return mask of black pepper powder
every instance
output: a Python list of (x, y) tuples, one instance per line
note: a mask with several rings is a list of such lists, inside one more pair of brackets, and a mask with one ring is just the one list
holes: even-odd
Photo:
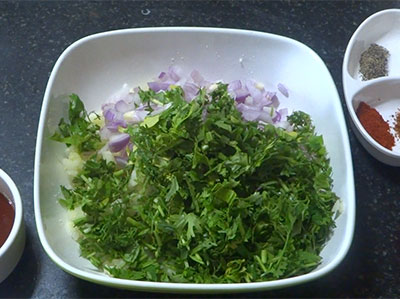
[(380, 77), (387, 76), (388, 74), (388, 58), (390, 55), (389, 51), (385, 48), (377, 44), (373, 43), (370, 47), (361, 54), (360, 62), (360, 72), (362, 76), (362, 80), (368, 80)]

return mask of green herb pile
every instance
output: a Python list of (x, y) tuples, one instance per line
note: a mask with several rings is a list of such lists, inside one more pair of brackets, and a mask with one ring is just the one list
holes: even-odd
[[(146, 118), (144, 122), (127, 128), (135, 147), (130, 151), (128, 165), (119, 169), (115, 163), (103, 160), (99, 154), (93, 153), (86, 161), (81, 172), (72, 181), (72, 188), (62, 187), (63, 198), (60, 202), (68, 209), (81, 208), (86, 215), (73, 223), (80, 232), (79, 242), (82, 256), (90, 260), (94, 265), (116, 277), (129, 279), (170, 282), (225, 283), (264, 281), (294, 276), (311, 271), (322, 261), (319, 254), (328, 239), (334, 224), (332, 208), (338, 198), (332, 191), (331, 169), (322, 137), (316, 135), (310, 117), (302, 112), (294, 112), (288, 119), (294, 129), (292, 133), (268, 124), (262, 129), (256, 122), (245, 122), (236, 108), (234, 101), (228, 94), (226, 85), (220, 84), (210, 95), (202, 91), (192, 102), (186, 102), (180, 87), (156, 94), (152, 91), (140, 91), (141, 100), (148, 103), (155, 99), (161, 103), (172, 103), (171, 107), (160, 114)], [(74, 104), (69, 126), (74, 127), (86, 115), (83, 106)], [(93, 140), (93, 132), (87, 129), (88, 140)], [(92, 126), (84, 124), (83, 130)]]

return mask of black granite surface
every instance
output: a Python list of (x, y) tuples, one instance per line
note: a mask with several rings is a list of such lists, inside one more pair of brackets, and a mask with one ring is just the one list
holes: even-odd
[[(95, 33), (114, 29), (159, 26), (203, 26), (241, 28), (274, 33), (294, 38), (315, 50), (326, 63), (338, 88), (347, 122), (349, 118), (344, 102), (341, 71), (344, 52), (352, 33), (365, 18), (379, 10), (400, 7), (400, 1), (287, 1), (188, 1), (184, 2), (174, 1), (22, 1), (15, 2), (0, 1), (0, 167), (12, 176), (20, 190), (24, 203), (27, 232), (27, 244), (22, 258), (15, 270), (0, 286), (0, 297), (68, 298), (73, 297), (168, 297), (172, 295), (132, 292), (100, 286), (78, 279), (64, 272), (51, 261), (42, 248), (36, 231), (33, 202), (33, 169), (37, 126), (44, 92), (49, 75), (55, 62), (64, 49), (79, 38)], [(365, 151), (349, 128), (349, 134), (354, 166), (357, 211), (356, 228), (352, 246), (344, 261), (329, 274), (315, 281), (287, 289), (235, 295), (241, 297), (400, 297), (400, 169), (384, 165), (373, 158)]]

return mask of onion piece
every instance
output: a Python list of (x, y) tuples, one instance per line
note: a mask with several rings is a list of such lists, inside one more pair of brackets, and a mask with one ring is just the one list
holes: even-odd
[(259, 101), (261, 101), (262, 96), (263, 98), (263, 94), (262, 90), (258, 89), (256, 86), (256, 82), (252, 80), (247, 80), (245, 85), (250, 94), (252, 98), (258, 102)]
[(167, 80), (167, 74), (165, 72), (161, 72), (158, 77), (158, 80), (159, 78), (162, 83), (164, 81)]
[(279, 112), (281, 111), (275, 111), (275, 115), (272, 119), (273, 123), (276, 123), (281, 121), (282, 117), (281, 113)]
[(278, 89), (285, 97), (289, 97), (289, 94), (287, 89), (282, 83), (278, 83), (277, 87)]
[(113, 135), (110, 137), (108, 145), (111, 152), (118, 152), (122, 150), (123, 148), (127, 146), (130, 140), (130, 135), (125, 133), (121, 133), (119, 134)]
[(242, 84), (240, 80), (235, 80), (231, 82), (228, 85), (228, 91), (230, 90), (235, 92), (236, 91), (242, 88)]
[(142, 122), (147, 115), (148, 115), (148, 111), (135, 109), (137, 110), (127, 111), (123, 116), (125, 121), (130, 124), (134, 124)]
[(124, 119), (122, 114), (117, 114), (119, 115), (112, 120), (113, 121), (106, 122), (106, 128), (107, 126), (110, 130), (114, 130), (116, 131), (120, 127), (126, 128), (127, 126), (127, 124)]
[(124, 100), (120, 100), (115, 103), (115, 110), (118, 112), (124, 113), (130, 110), (131, 108), (129, 104)]
[[(108, 140), (107, 148), (114, 157), (117, 163), (122, 166), (125, 162), (128, 147), (134, 147), (128, 134), (120, 133), (120, 127), (127, 127), (128, 124), (137, 124), (141, 122), (148, 116), (154, 116), (169, 108), (173, 103), (164, 104), (155, 101), (149, 104), (153, 110), (150, 114), (148, 104), (144, 105), (141, 101), (139, 94), (139, 88), (129, 89), (125, 84), (122, 91), (112, 97), (111, 103), (102, 106), (105, 126), (100, 130), (101, 140)], [(262, 83), (252, 80), (233, 80), (227, 85), (228, 92), (235, 100), (237, 108), (245, 121), (255, 121), (262, 127), (268, 124), (272, 124), (278, 127), (290, 128), (286, 120), (286, 117), (288, 113), (287, 109), (278, 109), (280, 103), (276, 92), (267, 91)], [(217, 88), (217, 83), (222, 81), (212, 82), (206, 81), (198, 70), (193, 70), (189, 76), (184, 76), (181, 68), (177, 66), (170, 66), (167, 71), (160, 72), (157, 78), (153, 81), (147, 83), (148, 87), (156, 93), (165, 91), (171, 88), (171, 85), (180, 86), (184, 93), (185, 101), (192, 101), (198, 94), (200, 88), (205, 88), (206, 92), (210, 93)], [(279, 83), (277, 86), (279, 92), (288, 98), (289, 94), (287, 89), (283, 84)], [(207, 109), (204, 109), (202, 116), (203, 121), (207, 116)]]
[(180, 75), (181, 71), (181, 69), (177, 66), (170, 66), (168, 69), (168, 74), (171, 79), (175, 82), (178, 82), (181, 78), (182, 76)]
[(113, 133), (113, 132), (109, 130), (105, 125), (104, 127), (102, 127), (99, 131), (100, 138), (103, 140), (109, 140), (109, 139)]
[(163, 91), (167, 90), (169, 88), (170, 84), (166, 82), (148, 82), (148, 87), (152, 90), (157, 93), (158, 92), (162, 90)]
[[(168, 109), (170, 106), (171, 108), (172, 103), (167, 103), (167, 104), (159, 106), (160, 105), (156, 105), (152, 106), (153, 110), (149, 115), (152, 116), (159, 114), (164, 111)], [(148, 112), (146, 111), (145, 111), (146, 113)]]
[(255, 121), (259, 119), (261, 112), (261, 110), (255, 107), (241, 103), (237, 105), (237, 109), (241, 112), (243, 119), (247, 121)]
[(273, 122), (272, 115), (271, 117), (271, 112), (269, 111), (263, 111), (261, 112), (260, 113), (260, 114), (258, 118), (258, 120), (260, 120), (266, 123), (272, 124)]
[(272, 106), (277, 109), (280, 104), (279, 100), (276, 94), (276, 92), (268, 92), (270, 91), (266, 92), (266, 97), (268, 101), (268, 106)]
[(195, 70), (193, 70), (190, 75), (191, 79), (192, 77), (193, 82), (199, 86), (202, 86), (203, 85), (205, 81), (203, 77), (200, 73), (199, 71)]
[(244, 89), (239, 89), (235, 91), (235, 100), (240, 103), (240, 102), (244, 102), (246, 98), (250, 96), (250, 92), (249, 94), (248, 90)]
[(184, 96), (186, 101), (190, 101), (197, 95), (199, 91), (199, 87), (195, 84), (194, 83), (186, 82), (183, 86), (182, 88), (184, 92)]
[(107, 122), (111, 122), (115, 117), (115, 113), (111, 110), (103, 110), (103, 115), (106, 121)]
[(117, 165), (122, 168), (126, 166), (128, 163), (128, 159), (127, 157), (115, 156), (114, 155), (114, 159)]
[(281, 117), (281, 119), (286, 119), (286, 118), (288, 115), (288, 109), (286, 108), (281, 108), (283, 109), (279, 109), (278, 112), (280, 113)]

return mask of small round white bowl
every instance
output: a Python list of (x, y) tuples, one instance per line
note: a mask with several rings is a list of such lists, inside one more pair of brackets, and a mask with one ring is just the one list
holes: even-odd
[[(356, 136), (367, 151), (375, 158), (383, 163), (393, 166), (400, 166), (400, 140), (395, 137), (395, 144), (392, 150), (387, 149), (374, 140), (364, 128), (355, 112), (362, 100), (377, 110), (388, 123), (393, 127), (394, 123), (393, 116), (400, 107), (400, 56), (397, 50), (400, 42), (400, 9), (389, 9), (375, 13), (362, 22), (349, 41), (344, 57), (342, 72), (343, 76), (343, 86), (347, 107), (350, 115), (352, 128)], [(376, 43), (388, 49), (390, 56), (388, 62), (388, 76), (363, 81), (359, 72), (359, 62), (361, 54), (373, 43)], [(396, 133), (391, 129), (392, 133)]]
[(14, 269), (22, 255), (25, 244), (25, 228), (23, 218), (23, 207), (19, 191), (13, 181), (4, 171), (0, 169), (0, 192), (13, 202), (15, 212), (15, 216), (12, 229), (5, 243), (0, 248), (0, 283), (7, 278)]

